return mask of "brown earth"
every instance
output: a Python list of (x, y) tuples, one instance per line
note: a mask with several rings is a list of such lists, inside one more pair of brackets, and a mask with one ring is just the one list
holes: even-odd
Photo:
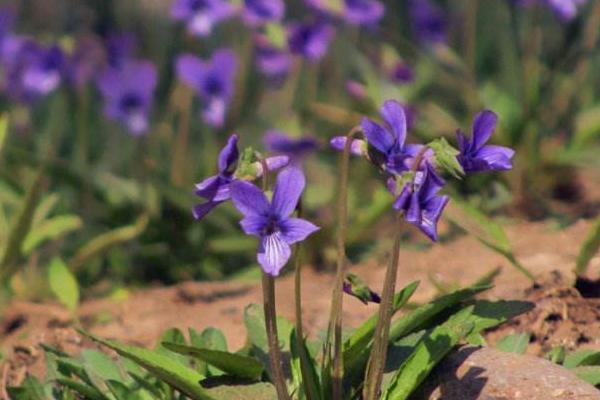
[[(569, 288), (573, 281), (572, 271), (579, 246), (591, 225), (588, 221), (582, 220), (564, 230), (556, 230), (547, 222), (506, 225), (506, 230), (520, 261), (537, 276), (542, 284), (535, 288), (502, 257), (483, 246), (473, 237), (463, 236), (451, 242), (433, 246), (428, 251), (402, 250), (398, 286), (420, 279), (421, 284), (411, 301), (424, 302), (439, 294), (439, 286), (469, 285), (478, 277), (499, 266), (503, 268), (495, 282), (497, 286), (485, 295), (489, 298), (529, 298), (537, 304), (536, 309), (509, 325), (489, 334), (490, 343), (512, 331), (531, 331), (535, 337), (529, 351), (538, 354), (559, 343), (573, 349), (583, 346), (600, 348), (600, 300), (582, 298), (576, 290)], [(83, 327), (100, 336), (151, 347), (164, 330), (171, 327), (201, 329), (211, 326), (223, 329), (231, 349), (239, 348), (246, 341), (242, 318), (244, 307), (250, 303), (261, 303), (261, 290), (257, 283), (220, 282), (214, 283), (187, 282), (176, 286), (136, 291), (125, 300), (91, 299), (83, 302), (76, 315)], [(83, 344), (73, 329), (75, 319), (59, 305), (13, 302), (4, 311), (0, 331), (1, 345), (8, 360), (3, 368), (3, 383), (19, 383), (27, 372), (40, 374), (43, 367), (42, 353), (37, 345), (42, 342), (53, 344), (69, 352), (76, 352)], [(303, 307), (307, 332), (314, 336), (326, 326), (333, 276), (305, 268), (303, 274)], [(287, 275), (277, 280), (278, 312), (293, 319), (293, 276)], [(356, 326), (377, 309), (374, 305), (364, 306), (356, 299), (346, 298), (344, 305), (344, 321), (347, 326)], [(352, 272), (358, 274), (376, 290), (380, 288), (384, 274), (384, 259), (352, 268)], [(592, 260), (590, 271), (600, 272), (600, 256)]]

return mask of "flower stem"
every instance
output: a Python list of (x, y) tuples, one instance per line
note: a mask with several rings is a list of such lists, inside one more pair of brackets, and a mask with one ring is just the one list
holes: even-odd
[(275, 291), (274, 278), (263, 271), (262, 277), (263, 297), (264, 307), (265, 323), (269, 348), (269, 355), (272, 377), (277, 393), (278, 399), (283, 400), (289, 400), (285, 378), (283, 371), (281, 354), (279, 344), (276, 320), (275, 297)]
[[(314, 382), (310, 382), (312, 378), (310, 370), (308, 355), (305, 350), (302, 316), (302, 305), (301, 278), (302, 262), (301, 257), (302, 250), (301, 243), (298, 243), (295, 248), (294, 259), (295, 277), (294, 281), (295, 295), (295, 319), (296, 341), (299, 356), (301, 373), (305, 391), (306, 399), (311, 400), (318, 398), (318, 394), (314, 392)], [(297, 217), (302, 219), (302, 199), (300, 199), (297, 208)]]
[[(263, 305), (265, 321), (265, 326), (267, 335), (269, 350), (269, 357), (272, 377), (279, 400), (290, 400), (283, 370), (281, 353), (279, 343), (277, 327), (275, 299), (275, 289), (274, 278), (263, 271), (262, 275)], [(263, 167), (262, 184), (263, 191), (268, 190), (268, 166), (265, 159), (261, 157), (260, 161)]]
[(342, 333), (343, 282), (345, 277), (346, 265), (345, 242), (347, 230), (347, 199), (349, 167), (350, 152), (352, 143), (354, 136), (360, 132), (361, 128), (357, 126), (348, 133), (346, 143), (340, 161), (340, 182), (338, 190), (337, 211), (338, 211), (337, 218), (338, 223), (336, 244), (337, 250), (337, 266), (334, 287), (332, 297), (331, 313), (330, 317), (328, 333), (328, 338), (324, 355), (330, 357), (331, 332), (333, 332), (333, 368), (331, 372), (332, 386), (332, 400), (341, 400), (343, 395), (343, 390), (342, 386), (343, 374)]
[(373, 400), (378, 399), (386, 360), (389, 335), (389, 329), (391, 321), (393, 305), (393, 300), (399, 262), (399, 257), (402, 228), (401, 230), (402, 213), (397, 213), (396, 222), (396, 229), (393, 249), (389, 264), (386, 273), (379, 311), (379, 315), (374, 336), (371, 352), (366, 372), (365, 386), (363, 392), (363, 396), (364, 400)]

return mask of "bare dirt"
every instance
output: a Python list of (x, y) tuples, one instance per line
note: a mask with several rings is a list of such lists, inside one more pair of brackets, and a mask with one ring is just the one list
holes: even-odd
[[(572, 286), (575, 258), (580, 244), (591, 225), (588, 221), (582, 220), (564, 230), (557, 231), (548, 223), (521, 223), (505, 226), (519, 260), (539, 278), (541, 285), (534, 287), (502, 257), (481, 245), (476, 239), (467, 236), (420, 251), (409, 249), (402, 251), (399, 286), (418, 279), (422, 283), (411, 301), (424, 302), (439, 294), (440, 281), (445, 286), (472, 284), (478, 277), (499, 266), (503, 268), (495, 282), (497, 286), (485, 295), (489, 298), (526, 298), (534, 301), (537, 307), (514, 322), (488, 335), (490, 343), (512, 331), (530, 331), (534, 336), (529, 352), (539, 355), (558, 343), (570, 348), (589, 347), (600, 348), (600, 300), (583, 298)], [(75, 317), (59, 305), (13, 302), (4, 310), (0, 333), (3, 352), (8, 359), (3, 368), (3, 383), (19, 383), (27, 373), (41, 374), (43, 367), (43, 355), (37, 344), (44, 342), (54, 345), (68, 352), (75, 352), (84, 345), (73, 328), (78, 320), (83, 327), (100, 336), (144, 346), (153, 346), (163, 331), (170, 327), (203, 329), (212, 326), (222, 329), (232, 350), (244, 345), (243, 309), (248, 303), (261, 303), (261, 292), (258, 283), (218, 282), (209, 283), (187, 282), (175, 286), (137, 291), (124, 300), (92, 299), (83, 302)], [(326, 326), (333, 276), (305, 266), (303, 273), (304, 312), (306, 329), (310, 335), (315, 335)], [(293, 319), (293, 276), (287, 275), (277, 280), (278, 312)], [(344, 321), (347, 326), (356, 326), (377, 309), (374, 305), (365, 306), (354, 298), (346, 298), (344, 304)], [(385, 259), (351, 268), (376, 290), (380, 288), (384, 274)], [(598, 273), (600, 269), (600, 256), (592, 260), (590, 271)]]

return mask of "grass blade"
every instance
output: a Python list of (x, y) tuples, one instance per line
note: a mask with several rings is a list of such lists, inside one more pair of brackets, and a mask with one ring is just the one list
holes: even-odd
[(585, 275), (588, 266), (591, 260), (600, 248), (600, 217), (598, 217), (589, 232), (580, 248), (576, 261), (576, 265), (575, 272), (577, 276)]

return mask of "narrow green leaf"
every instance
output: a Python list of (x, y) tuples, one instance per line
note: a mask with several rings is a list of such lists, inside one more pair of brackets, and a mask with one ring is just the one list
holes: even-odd
[(58, 378), (57, 381), (60, 384), (78, 393), (88, 400), (112, 400), (106, 396), (96, 388), (76, 380), (69, 378)]
[(79, 229), (82, 225), (82, 221), (79, 217), (72, 215), (66, 215), (64, 216), (59, 216), (43, 221), (32, 230), (26, 237), (22, 245), (22, 252), (24, 255), (28, 255), (44, 241), (53, 240), (68, 233)]
[[(295, 328), (291, 331), (290, 344), (290, 348), (292, 359), (292, 373), (298, 386), (298, 390), (301, 390), (307, 400), (321, 400), (321, 391), (320, 380), (317, 371), (317, 366), (316, 362), (312, 357), (306, 345), (306, 340), (302, 338), (300, 346), (298, 346), (298, 339)], [(302, 369), (302, 365), (306, 365), (305, 370)]]
[(53, 258), (49, 267), (48, 275), (50, 288), (55, 295), (69, 310), (73, 311), (77, 308), (79, 301), (79, 287), (75, 277), (67, 267), (62, 260), (58, 258)]
[(164, 347), (174, 352), (196, 358), (216, 367), (227, 374), (243, 378), (254, 379), (260, 378), (264, 369), (262, 363), (253, 358), (231, 353), (225, 351), (211, 350), (204, 348), (200, 348), (173, 343), (165, 342), (161, 342)]
[(137, 390), (134, 391), (121, 382), (120, 381), (108, 380), (106, 383), (108, 387), (117, 400), (143, 400), (143, 396), (141, 396)]
[(529, 333), (524, 332), (522, 333), (517, 333), (505, 336), (496, 344), (496, 348), (502, 351), (510, 353), (524, 354), (527, 349), (529, 343), (530, 337)]
[(565, 357), (563, 364), (563, 366), (570, 369), (582, 366), (600, 366), (600, 352), (596, 350), (590, 349), (583, 349), (568, 354)]
[(28, 376), (19, 388), (6, 388), (9, 394), (11, 399), (16, 400), (49, 400), (44, 391), (42, 384), (34, 377)]
[(81, 334), (101, 344), (114, 350), (120, 355), (129, 359), (135, 362), (148, 371), (173, 387), (195, 400), (216, 400), (198, 383), (204, 378), (197, 371), (186, 367), (164, 355), (139, 347), (123, 345), (118, 343), (102, 339), (80, 330)]
[(505, 322), (514, 317), (534, 309), (534, 303), (523, 301), (509, 301), (501, 300), (497, 301), (481, 300), (477, 300), (473, 302), (474, 308), (471, 318), (474, 325), (473, 332), (478, 333), (497, 326)]
[(96, 375), (104, 381), (111, 380), (119, 381), (123, 380), (123, 376), (118, 365), (107, 355), (99, 351), (91, 349), (85, 349), (81, 352), (81, 356), (83, 359), (83, 366), (89, 376), (92, 375)]
[[(359, 362), (364, 351), (371, 341), (378, 319), (378, 313), (374, 313), (369, 319), (353, 332), (343, 345), (343, 353), (345, 369), (350, 370), (356, 367)], [(418, 280), (408, 285), (400, 291), (394, 296), (393, 307), (393, 314), (406, 304), (419, 285)]]
[(0, 260), (0, 282), (7, 282), (10, 277), (15, 273), (18, 267), (18, 262), (22, 255), (21, 251), (23, 242), (30, 230), (35, 209), (43, 188), (42, 182), (44, 177), (45, 167), (40, 167), (36, 174), (35, 178), (28, 188), (20, 210), (8, 234), (6, 245), (3, 249), (3, 254)]
[(557, 364), (562, 365), (565, 359), (566, 355), (566, 350), (564, 346), (559, 346), (552, 349), (544, 355), (545, 358), (552, 362)]
[(472, 331), (473, 325), (470, 319), (473, 308), (472, 306), (464, 309), (452, 316), (443, 324), (436, 327), (420, 341), (411, 355), (395, 374), (382, 396), (382, 400), (405, 400), (425, 379), (431, 371), (447, 353)]
[(1, 116), (0, 114), (0, 153), (2, 152), (7, 135), (8, 131), (8, 117), (6, 114), (2, 114)]
[(226, 384), (206, 389), (207, 393), (216, 399), (223, 400), (277, 400), (277, 396), (275, 388), (272, 384), (264, 382), (256, 383), (249, 384), (245, 383), (235, 384)]
[(588, 383), (600, 388), (600, 366), (582, 366), (574, 368), (573, 372), (577, 375), (577, 377)]
[(82, 266), (90, 260), (101, 255), (111, 248), (124, 243), (133, 239), (140, 235), (145, 229), (149, 221), (148, 215), (142, 214), (133, 225), (118, 228), (98, 236), (87, 243), (74, 255), (69, 264), (70, 270), (76, 271)]
[(585, 274), (588, 266), (591, 260), (600, 249), (600, 216), (595, 221), (580, 248), (576, 261), (576, 265), (575, 272), (577, 276), (581, 276)]
[(487, 285), (483, 286), (473, 286), (463, 289), (461, 289), (447, 295), (441, 297), (427, 304), (421, 306), (398, 319), (392, 324), (390, 332), (390, 341), (394, 342), (407, 335), (420, 330), (427, 328), (429, 323), (442, 312), (454, 306), (459, 303), (469, 299), (475, 295), (491, 288), (492, 286)]

